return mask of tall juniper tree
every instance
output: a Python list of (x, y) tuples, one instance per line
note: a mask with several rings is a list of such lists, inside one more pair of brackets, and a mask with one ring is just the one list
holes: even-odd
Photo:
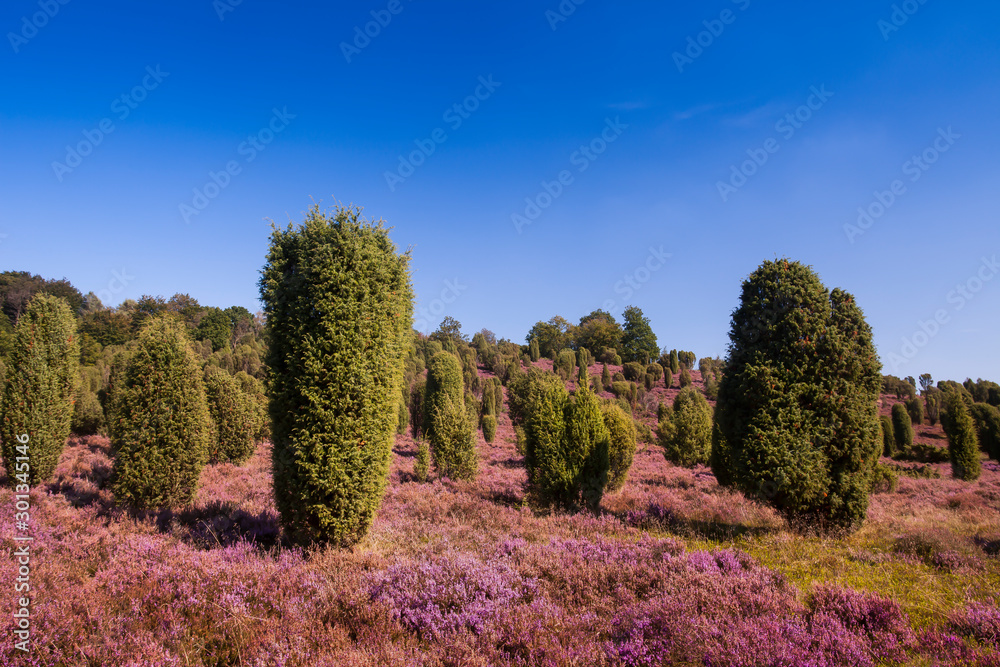
[(743, 283), (740, 306), (733, 312), (726, 372), (721, 379), (713, 429), (712, 468), (720, 483), (767, 500), (792, 520), (808, 521), (822, 528), (854, 528), (863, 520), (867, 510), (870, 477), (882, 447), (876, 403), (881, 387), (881, 366), (872, 341), (872, 333), (853, 297), (840, 289), (828, 291), (810, 267), (783, 259), (765, 262)]
[(271, 370), (270, 411), (272, 420), (274, 493), (282, 524), (290, 538), (298, 543), (316, 540), (346, 545), (357, 541), (367, 533), (387, 485), (393, 435), (396, 430), (407, 343), (412, 323), (412, 296), (408, 253), (399, 254), (382, 223), (363, 220), (360, 209), (339, 207), (331, 217), (313, 206), (299, 227), (273, 228), (269, 253), (259, 286), (270, 340), (266, 362)]

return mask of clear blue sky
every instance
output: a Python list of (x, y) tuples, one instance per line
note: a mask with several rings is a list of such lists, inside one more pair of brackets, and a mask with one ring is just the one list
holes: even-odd
[[(256, 282), (267, 248), (269, 222), (300, 221), (312, 201), (355, 203), (392, 224), (397, 245), (412, 246), (417, 306), (459, 319), (469, 334), (483, 327), (521, 343), (533, 323), (559, 314), (572, 321), (601, 306), (643, 308), (663, 346), (694, 350), (699, 356), (724, 354), (730, 313), (736, 305), (741, 280), (765, 259), (786, 256), (813, 265), (828, 286), (853, 291), (867, 315), (888, 373), (1000, 379), (996, 342), (1000, 316), (1000, 277), (976, 284), (982, 261), (1000, 252), (1000, 46), (996, 2), (907, 1), (894, 16), (893, 2), (771, 3), (749, 0), (692, 3), (564, 1), (562, 16), (557, 1), (485, 3), (413, 1), (335, 4), (241, 0), (159, 3), (9, 0), (0, 11), (0, 192), (0, 255), (3, 267), (70, 279), (82, 292), (106, 290), (112, 304), (144, 294), (190, 293), (206, 305), (258, 307)], [(419, 142), (435, 150), (402, 182), (386, 180)], [(543, 192), (543, 180), (557, 194), (520, 233), (512, 220)], [(879, 213), (875, 192), (894, 201), (859, 234), (848, 234), (861, 206)], [(752, 157), (768, 160), (743, 182), (731, 172)], [(211, 173), (227, 186), (198, 201)], [(918, 334), (939, 310), (945, 316), (932, 337)], [(385, 24), (367, 26), (375, 38), (354, 41), (375, 13)], [(970, 299), (953, 291), (972, 280)], [(112, 281), (124, 268), (127, 286)], [(652, 260), (650, 248), (671, 257)]]

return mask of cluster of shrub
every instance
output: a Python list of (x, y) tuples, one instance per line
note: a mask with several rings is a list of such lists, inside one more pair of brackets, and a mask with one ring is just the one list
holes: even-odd
[(148, 319), (133, 340), (103, 349), (95, 365), (80, 365), (81, 341), (77, 320), (67, 299), (38, 291), (18, 314), (18, 320), (5, 346), (0, 437), (6, 467), (13, 474), (18, 434), (30, 435), (29, 482), (35, 485), (51, 477), (69, 433), (87, 435), (106, 432), (110, 438), (114, 460), (110, 484), (118, 502), (139, 509), (190, 502), (201, 470), (207, 461), (243, 463), (268, 434), (267, 401), (263, 382), (241, 370), (234, 374), (198, 356), (188, 328), (176, 317), (166, 313)]
[(614, 316), (604, 310), (596, 310), (582, 318), (575, 326), (560, 316), (556, 316), (545, 322), (537, 322), (526, 336), (531, 362), (543, 357), (556, 361), (564, 350), (576, 351), (582, 348), (592, 353), (594, 359), (613, 365), (620, 365), (624, 362), (637, 362), (646, 365), (655, 360), (660, 353), (658, 343), (649, 321), (638, 307), (630, 306), (623, 311), (623, 323), (619, 324)]

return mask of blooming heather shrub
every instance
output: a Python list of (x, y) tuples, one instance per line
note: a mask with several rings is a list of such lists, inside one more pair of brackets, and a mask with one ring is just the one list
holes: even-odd
[(892, 420), (889, 416), (883, 415), (880, 418), (882, 445), (883, 443), (883, 456), (891, 457), (895, 451), (895, 440), (894, 429)]
[(98, 434), (104, 430), (105, 424), (104, 412), (96, 393), (88, 390), (77, 390), (71, 425), (71, 432), (81, 436)]
[(426, 440), (421, 440), (418, 445), (418, 449), (414, 467), (414, 472), (416, 479), (420, 482), (427, 482), (430, 463), (430, 452), (428, 444)]
[(948, 440), (948, 450), (951, 461), (953, 477), (966, 481), (975, 481), (981, 475), (981, 464), (978, 440), (973, 421), (969, 409), (959, 393), (950, 391), (945, 394), (944, 404), (945, 408), (941, 416), (941, 422)]
[(658, 430), (659, 444), (663, 448), (665, 458), (676, 465), (689, 466), (708, 463), (711, 451), (712, 411), (704, 396), (693, 388), (688, 387), (680, 391), (675, 398), (669, 418), (660, 422)]
[(484, 415), (482, 419), (482, 429), (485, 442), (492, 443), (495, 438), (497, 425), (495, 416), (491, 415)]
[(646, 371), (644, 365), (637, 362), (627, 362), (622, 368), (622, 372), (626, 381), (639, 382)]
[(275, 499), (286, 535), (294, 542), (328, 541), (339, 544), (352, 544), (366, 535), (386, 488), (406, 353), (411, 335), (413, 301), (407, 254), (399, 255), (383, 224), (362, 220), (359, 209), (339, 208), (331, 219), (314, 206), (299, 227), (273, 228), (269, 252), (259, 285), (268, 332), (267, 364), (271, 371), (272, 462)]
[(764, 499), (791, 519), (810, 522), (820, 529), (856, 528), (866, 517), (871, 474), (877, 452), (881, 448), (877, 402), (882, 385), (881, 366), (873, 343), (871, 330), (851, 295), (838, 289), (829, 292), (811, 268), (784, 259), (764, 262), (743, 284), (740, 305), (733, 313), (730, 334), (730, 351), (720, 383), (713, 433), (712, 468), (719, 483)]
[(863, 639), (870, 655), (881, 664), (899, 661), (905, 658), (905, 650), (914, 638), (909, 621), (897, 602), (876, 594), (829, 586), (820, 586), (812, 593), (811, 606), (813, 617), (825, 615), (835, 618), (844, 630)]
[(687, 368), (683, 368), (680, 373), (679, 386), (683, 389), (689, 387), (692, 383), (692, 379), (690, 373)]
[[(75, 317), (64, 299), (39, 292), (31, 300), (17, 322), (6, 356), (6, 383), (3, 389), (0, 423), (0, 445), (4, 462), (8, 472), (8, 482), (34, 485), (49, 478), (56, 466), (70, 432), (74, 410), (73, 399), (79, 379), (79, 346)], [(27, 455), (27, 471), (23, 460), (15, 469), (15, 458)], [(17, 440), (25, 434), (29, 437), (28, 443)]]
[(1000, 609), (994, 606), (976, 602), (972, 602), (964, 609), (951, 615), (950, 622), (951, 627), (962, 636), (971, 638), (984, 645), (1000, 648)]
[(203, 466), (208, 458), (212, 426), (200, 364), (189, 343), (184, 323), (165, 319), (154, 319), (147, 324), (140, 334), (137, 347), (132, 353), (119, 358), (109, 382), (108, 428), (114, 461), (109, 486), (119, 503), (137, 508), (185, 505), (191, 501)]
[(894, 438), (894, 451), (905, 454), (911, 451), (913, 444), (914, 432), (910, 416), (905, 405), (901, 403), (896, 403), (892, 408), (892, 422)]
[(207, 373), (205, 386), (210, 415), (215, 425), (216, 439), (209, 445), (209, 462), (229, 462), (239, 466), (255, 452), (254, 432), (257, 425), (255, 419), (256, 415), (255, 406), (251, 398), (243, 392), (238, 381), (226, 371), (217, 370)]
[(384, 572), (372, 576), (368, 590), (372, 602), (387, 604), (393, 618), (425, 640), (439, 640), (449, 635), (466, 631), (481, 635), (501, 616), (500, 612), (518, 602), (529, 601), (536, 595), (537, 587), (534, 581), (524, 579), (504, 561), (486, 563), (466, 554), (434, 555), (425, 560), (395, 564)]
[(1000, 409), (985, 403), (976, 403), (969, 409), (977, 432), (980, 447), (992, 459), (1000, 459)]
[(475, 478), (478, 468), (478, 459), (474, 436), (474, 426), (461, 400), (457, 403), (453, 402), (449, 394), (442, 392), (441, 399), (437, 402), (432, 421), (434, 428), (429, 437), (433, 465), (438, 475), (455, 480), (471, 480)]
[(635, 427), (632, 417), (624, 412), (619, 406), (613, 403), (604, 403), (601, 408), (604, 424), (609, 434), (609, 462), (608, 479), (605, 491), (614, 492), (620, 490), (624, 485), (633, 462), (636, 449), (637, 436)]

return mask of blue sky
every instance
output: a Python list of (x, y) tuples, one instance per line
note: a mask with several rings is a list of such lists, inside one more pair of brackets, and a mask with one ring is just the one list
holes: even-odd
[[(559, 314), (572, 321), (597, 308), (642, 307), (663, 346), (694, 350), (699, 356), (723, 354), (741, 281), (765, 259), (786, 256), (814, 266), (827, 285), (855, 293), (872, 326), (887, 373), (999, 379), (1000, 279), (991, 261), (1000, 250), (999, 212), (1000, 7), (984, 1), (837, 2), (800, 7), (749, 0), (690, 3), (565, 1), (484, 3), (401, 0), (322, 7), (318, 3), (218, 0), (162, 5), (11, 0), (0, 11), (0, 137), (0, 255), (3, 267), (70, 279), (81, 291), (103, 292), (111, 304), (146, 294), (190, 293), (206, 305), (258, 307), (256, 283), (267, 247), (270, 222), (300, 221), (312, 201), (354, 203), (387, 220), (401, 249), (411, 246), (418, 307), (433, 327), (445, 314), (459, 319), (468, 333), (486, 327), (520, 343), (533, 323)], [(859, 207), (875, 214), (858, 225)]]

